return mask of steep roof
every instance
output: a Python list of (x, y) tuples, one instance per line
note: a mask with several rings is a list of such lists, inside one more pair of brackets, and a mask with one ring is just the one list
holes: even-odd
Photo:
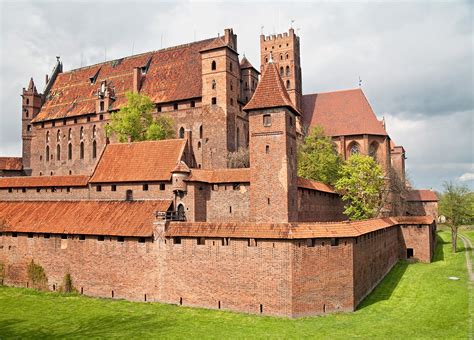
[(23, 168), (22, 162), (22, 158), (20, 157), (0, 157), (0, 170), (17, 171), (21, 171)]
[(343, 222), (285, 223), (274, 224), (264, 223), (220, 223), (192, 222), (171, 222), (166, 232), (166, 236), (213, 237), (257, 238), (286, 239), (324, 238), (339, 237), (357, 237), (375, 231), (403, 224), (431, 224), (434, 219), (427, 216), (420, 218), (416, 216), (403, 218), (399, 222), (398, 218), (388, 218), (374, 219), (351, 222), (347, 221)]
[(14, 201), (8, 202), (0, 201), (0, 229), (4, 232), (19, 232), (69, 234), (78, 234), (147, 237), (153, 234), (153, 222), (157, 211), (167, 211), (171, 204), (172, 200), (146, 200), (142, 201), (40, 201), (20, 202)]
[(362, 90), (359, 88), (350, 90), (304, 95), (303, 98), (303, 122), (311, 127), (318, 125), (323, 127), (326, 135), (331, 136), (356, 135), (364, 134), (381, 135), (388, 135), (382, 124), (377, 118)]
[(275, 63), (269, 63), (265, 65), (262, 77), (258, 84), (254, 94), (251, 99), (244, 108), (244, 110), (248, 111), (256, 109), (263, 109), (279, 107), (286, 107), (293, 111), (295, 114), (300, 115), (300, 112), (295, 107), (291, 101), (282, 81)]
[(251, 68), (255, 70), (259, 73), (261, 73), (256, 70), (246, 57), (244, 56), (240, 62), (240, 65), (241, 69), (246, 69)]
[(9, 177), (0, 178), (0, 188), (19, 188), (42, 187), (76, 187), (87, 186), (88, 181), (89, 177), (80, 175), (73, 175), (69, 176), (31, 176)]
[[(107, 86), (115, 89), (116, 100), (112, 102), (111, 110), (117, 110), (126, 103), (125, 92), (132, 91), (133, 83), (133, 69), (137, 67), (145, 67), (149, 64), (147, 72), (142, 78), (140, 93), (147, 95), (156, 103), (175, 101), (202, 96), (202, 81), (201, 77), (202, 69), (200, 50), (207, 46), (212, 42), (222, 38), (213, 38), (192, 43), (131, 56), (77, 69), (62, 73), (59, 73), (51, 88), (48, 97), (39, 114), (34, 118), (33, 122), (95, 113), (96, 107), (97, 91), (103, 80), (107, 80)], [(94, 84), (90, 84), (90, 78), (96, 78)]]
[(90, 180), (91, 183), (135, 182), (142, 181), (169, 181), (171, 178), (171, 173), (181, 160), (186, 143), (185, 139), (172, 139), (170, 140), (154, 141), (114, 144), (108, 144), (105, 149)]
[(438, 201), (438, 198), (435, 192), (431, 190), (422, 189), (420, 190), (411, 190), (407, 192), (406, 199), (408, 201), (419, 201), (424, 202), (422, 201), (429, 202), (433, 202)]

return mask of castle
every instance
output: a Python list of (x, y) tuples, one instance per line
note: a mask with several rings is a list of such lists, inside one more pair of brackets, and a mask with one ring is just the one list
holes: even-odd
[[(392, 201), (405, 202), (388, 206), (382, 218), (348, 223), (343, 213), (343, 204), (339, 196), (330, 186), (297, 176), (296, 141), (317, 125), (322, 126), (344, 159), (357, 152), (373, 156), (387, 173), (393, 170), (404, 183), (405, 175), (405, 150), (391, 140), (382, 121), (378, 120), (361, 89), (303, 95), (299, 38), (291, 28), (288, 33), (260, 37), (261, 65), (259, 72), (245, 57), (239, 60), (236, 35), (228, 28), (223, 36), (124, 58), (65, 72), (59, 58), (40, 95), (32, 79), (22, 95), (22, 129), (23, 151), (21, 159), (0, 158), (0, 259), (5, 269), (1, 279), (8, 285), (29, 286), (26, 267), (32, 259), (43, 267), (48, 277), (47, 289), (57, 290), (65, 274), (70, 274), (77, 289), (86, 295), (163, 302), (292, 317), (355, 309), (399, 259), (412, 258), (429, 263), (434, 252), (435, 238), (436, 198), (431, 191), (410, 190), (409, 197), (394, 197)], [(166, 114), (174, 120), (177, 139), (152, 142), (118, 143), (104, 133), (111, 114), (125, 104), (127, 91), (148, 95), (156, 105), (154, 115)], [(249, 150), (250, 168), (227, 168), (227, 154), (242, 148)]]

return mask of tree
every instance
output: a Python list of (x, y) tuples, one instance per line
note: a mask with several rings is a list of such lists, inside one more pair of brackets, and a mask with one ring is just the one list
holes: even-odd
[(154, 108), (154, 104), (148, 96), (135, 93), (126, 92), (127, 104), (117, 111), (112, 113), (111, 118), (111, 124), (107, 126), (106, 135), (115, 134), (120, 142), (126, 142), (130, 140), (134, 141), (155, 140), (169, 139), (174, 137), (174, 133), (173, 122), (171, 118), (167, 116), (160, 116), (154, 119), (152, 113)]
[(375, 217), (378, 213), (383, 202), (382, 196), (382, 192), (385, 182), (382, 170), (375, 160), (371, 157), (358, 154), (353, 154), (341, 167), (339, 173), (340, 178), (335, 182), (335, 187), (342, 196), (342, 200), (346, 202), (344, 213), (352, 220), (357, 220)]
[(333, 185), (339, 179), (339, 171), (341, 166), (342, 160), (340, 156), (335, 149), (335, 145), (330, 137), (326, 136), (322, 127), (316, 126), (310, 131), (309, 135), (305, 138), (303, 143), (299, 145), (298, 152), (298, 175), (305, 178), (314, 180)]
[(249, 153), (249, 152), (248, 148), (239, 148), (238, 151), (232, 152), (228, 152), (226, 159), (228, 168), (247, 168), (250, 166)]
[(439, 208), (440, 214), (445, 216), (447, 224), (450, 226), (452, 238), (452, 251), (456, 253), (457, 241), (457, 232), (459, 226), (471, 222), (474, 216), (473, 205), (473, 193), (464, 185), (457, 185), (452, 182), (445, 182), (443, 186), (445, 190), (441, 197), (439, 204)]

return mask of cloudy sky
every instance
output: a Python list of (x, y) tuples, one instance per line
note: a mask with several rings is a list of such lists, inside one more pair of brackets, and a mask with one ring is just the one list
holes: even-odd
[(0, 155), (20, 156), (21, 152), (20, 115), (20, 93), (32, 75), (39, 90), (43, 90), (45, 74), (51, 71), (57, 55), (61, 56), (65, 70), (143, 52), (216, 36), (230, 26), (238, 36), (238, 48), (255, 66), (259, 66), (259, 35), (262, 29), (266, 35), (288, 30), (292, 19), (301, 39), (301, 56), (304, 94), (358, 87), (359, 75), (362, 80), (362, 87), (379, 118), (384, 117), (392, 139), (407, 150), (407, 170), (415, 187), (441, 190), (443, 181), (456, 179), (474, 188), (473, 141), (473, 80), (474, 74), (473, 37), (473, 4), (468, 2), (401, 1), (397, 2), (268, 2), (252, 3), (243, 1), (225, 2), (177, 2), (63, 1), (0, 1)]

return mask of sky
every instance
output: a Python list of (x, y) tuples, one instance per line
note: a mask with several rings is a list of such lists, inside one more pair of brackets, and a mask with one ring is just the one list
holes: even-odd
[(245, 56), (259, 69), (259, 35), (286, 32), (292, 24), (300, 38), (303, 90), (304, 94), (356, 88), (362, 79), (362, 88), (377, 116), (385, 119), (388, 132), (397, 145), (403, 145), (406, 151), (408, 176), (415, 187), (441, 190), (444, 181), (455, 181), (474, 189), (473, 137), (474, 123), (473, 86), (474, 70), (474, 4), (468, 1), (411, 1), (385, 2), (381, 1), (309, 2), (249, 2), (245, 1), (213, 2), (155, 2), (141, 1), (127, 2), (98, 0), (92, 1), (0, 1), (0, 156), (21, 156), (21, 92), (32, 76), (39, 91), (43, 91), (45, 74), (51, 72), (58, 55), (62, 59), (64, 71), (104, 61), (217, 36), (230, 26), (238, 36), (238, 49), (241, 57)]

